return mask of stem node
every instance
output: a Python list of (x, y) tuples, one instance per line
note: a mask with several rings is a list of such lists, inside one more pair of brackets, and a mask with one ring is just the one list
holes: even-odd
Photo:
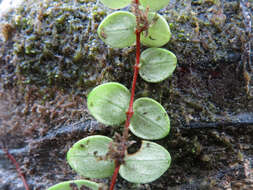
[(140, 67), (140, 66), (135, 64), (134, 66), (134, 70), (135, 68), (138, 72)]

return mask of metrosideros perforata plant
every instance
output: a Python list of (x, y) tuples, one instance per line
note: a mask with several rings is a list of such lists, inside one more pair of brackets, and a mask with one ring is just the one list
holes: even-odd
[[(156, 100), (146, 97), (142, 97), (134, 101), (136, 82), (138, 74), (147, 82), (156, 83), (164, 80), (170, 76), (175, 69), (177, 62), (176, 56), (171, 52), (160, 47), (164, 45), (170, 40), (171, 34), (169, 26), (165, 19), (159, 14), (154, 12), (168, 5), (169, 0), (106, 0), (100, 0), (104, 5), (110, 8), (115, 9), (123, 8), (131, 3), (132, 12), (124, 11), (117, 11), (107, 16), (100, 24), (98, 28), (98, 35), (106, 44), (114, 48), (123, 48), (136, 45), (136, 61), (134, 67), (134, 71), (131, 91), (121, 84), (116, 82), (110, 82), (102, 84), (96, 87), (88, 94), (87, 103), (88, 109), (91, 115), (100, 122), (109, 126), (119, 126), (124, 123), (123, 135), (116, 134), (114, 139), (105, 136), (99, 135), (90, 136), (80, 140), (74, 144), (67, 154), (67, 160), (70, 165), (79, 175), (89, 178), (99, 178), (112, 177), (110, 186), (110, 190), (114, 189), (117, 177), (119, 172), (121, 177), (132, 183), (148, 183), (153, 181), (160, 177), (170, 166), (171, 158), (169, 152), (164, 148), (158, 144), (147, 140), (155, 140), (163, 138), (168, 135), (170, 128), (170, 120), (164, 108)], [(94, 190), (103, 189), (103, 185), (86, 180), (74, 180), (60, 183), (48, 189), (51, 190), (68, 190), (89, 188)], [(140, 148), (135, 154), (130, 154), (126, 151), (131, 144), (129, 141), (129, 130), (136, 136), (144, 139)], [(141, 53), (140, 48), (141, 44), (150, 47)]]

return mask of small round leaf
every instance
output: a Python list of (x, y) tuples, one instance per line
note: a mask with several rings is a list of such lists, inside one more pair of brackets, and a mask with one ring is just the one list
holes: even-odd
[(98, 184), (94, 182), (86, 180), (73, 180), (71, 181), (67, 181), (59, 183), (49, 188), (48, 190), (72, 190), (74, 189), (79, 190), (88, 188), (92, 190), (99, 190), (100, 187), (101, 189), (101, 185)]
[(109, 8), (114, 9), (119, 9), (124, 7), (130, 4), (131, 2), (131, 0), (100, 0), (103, 4)]
[(124, 121), (126, 120), (126, 112), (129, 104), (130, 98), (130, 93), (128, 89), (124, 86), (119, 83), (113, 82), (109, 82), (111, 83), (106, 83), (98, 86), (96, 87), (89, 93), (87, 101), (88, 109), (93, 116), (100, 122), (107, 125), (116, 125), (120, 124)]
[(140, 75), (145, 81), (154, 83), (159, 82), (165, 79), (171, 75), (175, 69), (176, 68), (177, 60), (176, 56), (171, 52), (165, 49), (159, 48), (150, 48), (142, 52), (140, 59)]
[(128, 155), (124, 158), (125, 163), (120, 166), (120, 168), (119, 172), (122, 177), (128, 181), (134, 183), (148, 183), (153, 181), (157, 179), (168, 169), (170, 165), (171, 159), (169, 152), (164, 148), (156, 143), (147, 141), (143, 141), (140, 149), (137, 153)]
[(168, 135), (168, 134), (170, 130), (170, 121), (168, 116), (165, 110), (162, 106), (161, 104), (150, 98), (139, 98), (134, 102), (133, 109), (134, 113), (131, 119), (130, 124), (130, 129), (133, 134), (141, 138), (146, 139), (154, 140), (156, 139), (160, 139)]
[(94, 136), (90, 136), (76, 142), (68, 152), (67, 154), (67, 158), (68, 162), (72, 168), (73, 169), (80, 175), (85, 177), (94, 178), (103, 178), (107, 177), (112, 176), (112, 175), (114, 171), (114, 162), (111, 160), (106, 160), (104, 159), (108, 151), (109, 145), (111, 141), (113, 140), (105, 136), (95, 135)]
[(143, 7), (148, 8), (150, 9), (148, 10), (154, 11), (158, 11), (160, 9), (164, 8), (169, 4), (170, 0), (140, 0), (140, 3)]
[(150, 12), (148, 15), (148, 19), (150, 23), (152, 23), (148, 30), (148, 34), (147, 32), (142, 32), (141, 37), (141, 43), (144, 45), (151, 47), (160, 47), (164, 45), (170, 40), (171, 36), (171, 32), (168, 24), (166, 20), (160, 15), (159, 14)]
[(98, 28), (98, 34), (101, 39), (107, 44), (114, 48), (122, 48), (131, 46), (135, 43), (136, 37), (135, 32), (136, 24), (136, 20), (135, 16), (131, 13), (126, 11), (119, 11), (111, 14), (106, 17), (101, 23)]

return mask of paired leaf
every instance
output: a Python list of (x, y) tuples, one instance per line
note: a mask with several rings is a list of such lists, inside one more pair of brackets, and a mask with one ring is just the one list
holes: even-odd
[(119, 9), (124, 7), (130, 4), (131, 2), (131, 0), (100, 0), (104, 5), (112, 9)]
[(112, 141), (112, 139), (105, 136), (97, 135), (93, 136), (90, 136), (76, 142), (68, 152), (67, 155), (67, 160), (71, 167), (80, 175), (85, 177), (94, 178), (103, 178), (107, 177), (112, 176), (115, 167), (113, 161), (108, 159), (109, 160), (105, 160), (105, 157), (108, 151), (109, 145)]
[(177, 60), (176, 56), (171, 52), (165, 49), (159, 48), (150, 48), (142, 52), (140, 59), (140, 75), (145, 81), (150, 82), (157, 83), (155, 82), (160, 82), (170, 76), (176, 68)]
[(162, 106), (161, 104), (150, 98), (138, 98), (134, 103), (133, 107), (134, 113), (131, 119), (130, 124), (130, 129), (133, 134), (141, 138), (146, 139), (152, 139), (150, 140), (160, 139), (168, 135), (168, 134), (170, 130), (170, 121), (168, 116), (165, 110)]
[(125, 163), (120, 166), (119, 174), (125, 179), (130, 182), (137, 183), (148, 183), (153, 181), (160, 177), (169, 167), (171, 162), (171, 158), (169, 153), (166, 149), (159, 145), (153, 142), (145, 141), (143, 141), (140, 149), (137, 153), (128, 155), (124, 158)]
[(146, 32), (142, 32), (141, 37), (141, 43), (147, 46), (152, 47), (160, 47), (164, 45), (170, 40), (171, 36), (171, 32), (168, 24), (166, 20), (160, 15), (159, 14), (150, 12), (148, 15), (148, 19), (150, 23), (154, 23), (149, 27), (148, 31), (148, 35), (146, 35)]
[[(136, 20), (135, 15), (129, 12), (125, 11), (119, 11), (111, 14), (106, 17), (101, 23), (98, 28), (98, 34), (101, 39), (107, 44), (114, 48), (122, 48), (131, 46), (135, 43), (136, 37), (135, 32), (136, 24)], [(119, 0), (115, 0), (115, 2), (117, 1)]]
[(88, 109), (90, 112), (98, 121), (107, 125), (116, 125), (120, 124), (124, 121), (126, 120), (126, 112), (129, 104), (130, 98), (130, 93), (128, 89), (124, 86), (119, 83), (114, 82), (110, 82), (110, 83), (103, 84), (96, 87), (89, 93), (87, 101), (88, 107)]
[[(160, 9), (164, 8), (169, 4), (170, 0), (140, 0), (140, 3), (143, 7), (148, 8), (153, 11), (156, 11)], [(103, 4), (109, 8), (114, 9), (118, 9), (123, 8), (130, 4), (131, 2), (131, 0), (100, 0)]]
[(140, 4), (146, 8), (148, 8), (153, 11), (156, 11), (160, 9), (164, 8), (169, 4), (170, 0), (140, 0)]
[(70, 181), (67, 181), (59, 183), (49, 188), (48, 190), (74, 190), (72, 189), (80, 190), (90, 188), (88, 189), (94, 190), (98, 190), (102, 187), (100, 185), (94, 182), (86, 180), (74, 180)]

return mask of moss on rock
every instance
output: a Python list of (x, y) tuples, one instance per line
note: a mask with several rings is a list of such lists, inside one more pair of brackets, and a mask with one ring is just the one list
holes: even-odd
[[(239, 2), (235, 0), (205, 0), (199, 1), (171, 0), (170, 6), (158, 12), (169, 21), (172, 33), (171, 40), (165, 47), (176, 54), (178, 59), (178, 66), (174, 74), (170, 79), (158, 84), (149, 84), (138, 78), (136, 97), (147, 96), (154, 98), (165, 107), (171, 118), (172, 124), (172, 130), (168, 138), (164, 139), (159, 142), (169, 150), (173, 159), (171, 167), (166, 174), (157, 181), (148, 185), (133, 185), (123, 181), (117, 184), (119, 189), (163, 189), (170, 187), (185, 189), (190, 188), (196, 189), (205, 188), (224, 188), (225, 181), (232, 184), (228, 179), (238, 180), (237, 172), (242, 176), (246, 168), (244, 162), (252, 162), (252, 123), (253, 98), (247, 94), (245, 87), (245, 75), (239, 64), (243, 64), (241, 57), (248, 38), (244, 24)], [(47, 164), (52, 161), (56, 163), (56, 168), (62, 168), (62, 163), (65, 163), (64, 153), (73, 141), (81, 137), (70, 131), (67, 135), (58, 130), (53, 119), (63, 116), (85, 120), (87, 114), (84, 110), (83, 119), (80, 109), (85, 109), (85, 105), (78, 95), (79, 108), (76, 99), (69, 101), (68, 97), (79, 93), (83, 96), (93, 87), (100, 83), (108, 81), (116, 81), (130, 87), (134, 62), (134, 47), (119, 49), (113, 49), (107, 46), (97, 37), (96, 30), (99, 23), (111, 10), (106, 9), (94, 0), (79, 0), (75, 1), (67, 0), (48, 0), (43, 2), (28, 0), (23, 6), (1, 18), (2, 25), (6, 30), (11, 29), (11, 36), (4, 32), (5, 39), (0, 40), (0, 59), (1, 93), (7, 93), (7, 88), (16, 89), (22, 87), (23, 94), (19, 96), (19, 101), (12, 104), (14, 110), (22, 105), (26, 108), (23, 114), (20, 110), (18, 115), (25, 120), (31, 115), (35, 103), (36, 110), (49, 110), (43, 115), (36, 113), (30, 119), (31, 123), (33, 117), (46, 119), (41, 125), (52, 124), (45, 131), (31, 130), (32, 134), (26, 145), (31, 147), (29, 151), (25, 156), (25, 163), (30, 176), (36, 173), (32, 183), (35, 189), (44, 189), (53, 183), (73, 176), (65, 164), (63, 168), (66, 172), (66, 177), (61, 170), (57, 177), (49, 175), (55, 170)], [(61, 103), (55, 98), (60, 93), (54, 90), (64, 89)], [(27, 138), (14, 135), (17, 130), (13, 128), (13, 136), (19, 142)], [(111, 135), (111, 130), (102, 128), (104, 132), (98, 131), (94, 133), (105, 133)], [(53, 157), (44, 156), (42, 151), (51, 151)], [(43, 174), (43, 184), (37, 184), (36, 180), (40, 180)], [(31, 88), (37, 89), (34, 98), (34, 93), (30, 93)], [(252, 11), (253, 4), (249, 3), (248, 9)], [(74, 103), (69, 107), (65, 107), (69, 102)], [(34, 100), (23, 100), (26, 96)], [(28, 129), (32, 125), (26, 122)], [(6, 133), (0, 137), (7, 137)], [(48, 132), (50, 138), (45, 137)], [(84, 131), (84, 135), (90, 134)], [(35, 159), (32, 155), (38, 155)], [(10, 145), (16, 146), (14, 142)], [(7, 124), (4, 129), (8, 129)]]

